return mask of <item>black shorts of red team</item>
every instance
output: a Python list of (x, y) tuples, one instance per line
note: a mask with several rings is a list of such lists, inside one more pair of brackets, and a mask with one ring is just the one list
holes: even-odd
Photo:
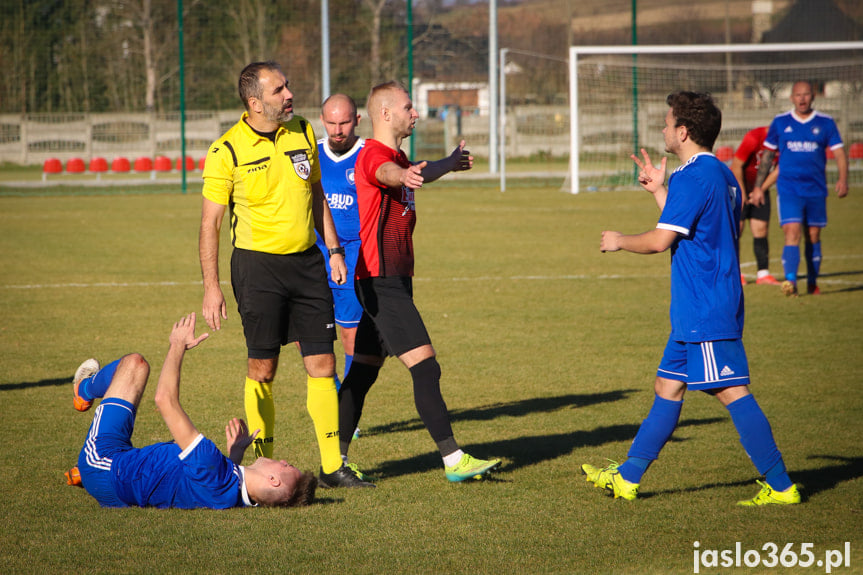
[(413, 301), (412, 277), (394, 276), (392, 277), (375, 277), (356, 280), (355, 285), (357, 296), (364, 310), (356, 335), (355, 354), (368, 355), (379, 357), (393, 356), (397, 357), (422, 345), (430, 345), (431, 341), (421, 316)]
[(743, 203), (741, 214), (741, 220), (752, 219), (769, 222), (771, 214), (770, 192), (768, 190), (764, 192), (764, 202), (761, 206), (757, 206), (747, 203)]

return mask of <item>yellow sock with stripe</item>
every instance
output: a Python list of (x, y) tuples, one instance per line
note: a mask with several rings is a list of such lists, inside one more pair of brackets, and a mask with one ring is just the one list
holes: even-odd
[(275, 407), (272, 392), (272, 383), (264, 383), (256, 381), (247, 377), (245, 381), (245, 390), (244, 399), (246, 416), (249, 432), (253, 433), (257, 428), (261, 430), (254, 442), (254, 449), (256, 457), (265, 457), (272, 458), (273, 452), (273, 441), (275, 418)]
[(331, 473), (337, 470), (342, 464), (339, 442), (339, 430), (338, 399), (334, 377), (307, 377), (307, 409), (312, 419), (314, 425), (321, 456), (321, 466), (324, 473)]

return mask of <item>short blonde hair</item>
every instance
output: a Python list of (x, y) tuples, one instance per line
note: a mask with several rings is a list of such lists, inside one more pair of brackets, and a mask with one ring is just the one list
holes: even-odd
[(379, 118), (380, 112), (388, 103), (388, 96), (393, 93), (400, 91), (407, 94), (408, 90), (404, 85), (394, 80), (383, 83), (377, 85), (372, 88), (369, 94), (367, 102), (367, 111), (374, 126), (374, 124), (377, 118)]
[(297, 507), (310, 505), (314, 500), (316, 489), (318, 484), (318, 480), (316, 476), (310, 472), (306, 471), (300, 477), (293, 490), (286, 492), (283, 486), (276, 488), (268, 488), (262, 493), (255, 495), (256, 502), (262, 506), (273, 507)]

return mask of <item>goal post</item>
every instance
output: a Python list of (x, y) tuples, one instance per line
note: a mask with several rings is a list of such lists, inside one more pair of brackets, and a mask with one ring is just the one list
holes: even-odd
[[(570, 164), (563, 190), (576, 194), (586, 190), (636, 189), (634, 164), (628, 156), (643, 148), (660, 158), (664, 151), (661, 131), (665, 115), (667, 94), (679, 89), (711, 92), (723, 113), (723, 127), (714, 149), (724, 159), (749, 129), (768, 124), (776, 114), (790, 109), (789, 94), (794, 80), (809, 80), (817, 87), (814, 108), (835, 117), (847, 151), (853, 143), (863, 142), (863, 42), (826, 42), (820, 43), (731, 44), (672, 46), (570, 46), (569, 54)], [(853, 180), (863, 179), (863, 167), (852, 162)], [(673, 166), (674, 158), (669, 158), (669, 173)]]

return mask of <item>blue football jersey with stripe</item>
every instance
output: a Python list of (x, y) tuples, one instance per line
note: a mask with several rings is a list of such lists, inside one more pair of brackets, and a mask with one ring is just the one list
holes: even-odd
[(182, 452), (176, 443), (156, 443), (115, 456), (111, 468), (116, 491), (121, 500), (132, 506), (167, 508), (207, 508), (220, 509), (244, 506), (240, 468), (222, 454), (212, 441), (200, 434), (194, 443)]
[(742, 337), (744, 318), (743, 294), (740, 279), (738, 248), (738, 234), (742, 201), (742, 197), (735, 177), (725, 164), (709, 152), (695, 155), (671, 174), (668, 183), (668, 196), (656, 228), (671, 230), (679, 234), (671, 248), (671, 303), (670, 308), (671, 336), (674, 340), (693, 343)]
[[(330, 150), (325, 138), (318, 140), (319, 161), (322, 175), (321, 181), (335, 225), (340, 243), (346, 250), (345, 258), (348, 282), (341, 287), (330, 280), (330, 287), (334, 289), (353, 289), (353, 280), (359, 252), (360, 236), (359, 237), (360, 226), (356, 187), (354, 179), (356, 159), (365, 142), (360, 137), (351, 149), (342, 155), (337, 155)], [(316, 243), (324, 255), (328, 278), (330, 277), (329, 255), (322, 238), (318, 235)]]
[(804, 119), (790, 111), (776, 116), (770, 126), (763, 147), (779, 152), (779, 175), (777, 181), (777, 191), (781, 194), (790, 194), (806, 197), (828, 196), (826, 176), (826, 157), (827, 149), (841, 147), (843, 143), (834, 120), (828, 115), (815, 111)]

